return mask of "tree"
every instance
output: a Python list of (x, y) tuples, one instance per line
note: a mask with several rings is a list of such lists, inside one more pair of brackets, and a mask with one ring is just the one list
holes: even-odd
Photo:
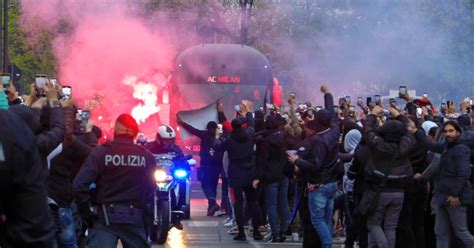
[(248, 38), (249, 26), (251, 17), (251, 13), (254, 2), (253, 0), (239, 0), (239, 4), (241, 9), (241, 19), (240, 40), (240, 44), (242, 44), (246, 45), (248, 42)]
[(30, 83), (34, 82), (34, 78), (36, 74), (46, 74), (52, 76), (56, 75), (56, 61), (52, 46), (53, 34), (45, 30), (35, 34), (29, 33), (25, 28), (20, 25), (21, 19), (21, 8), (19, 0), (14, 0), (10, 2), (8, 16), (9, 14), (9, 45), (10, 63), (18, 66), (22, 71), (22, 76), (19, 83), (21, 92), (28, 92)]

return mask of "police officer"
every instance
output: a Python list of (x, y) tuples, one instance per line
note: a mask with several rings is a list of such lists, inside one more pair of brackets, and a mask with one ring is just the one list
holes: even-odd
[(77, 204), (82, 217), (90, 220), (89, 199), (89, 185), (95, 182), (97, 186), (98, 218), (94, 224), (90, 234), (88, 246), (92, 248), (97, 247), (116, 247), (119, 238), (125, 247), (148, 247), (145, 224), (145, 208), (150, 195), (153, 189), (153, 179), (154, 157), (142, 147), (132, 142), (138, 133), (138, 125), (130, 114), (121, 114), (116, 121), (114, 131), (114, 140), (96, 148), (92, 151), (80, 170), (73, 184)]
[[(175, 158), (180, 158), (184, 156), (184, 155), (180, 147), (175, 144), (176, 133), (172, 127), (167, 125), (159, 126), (156, 134), (155, 141), (146, 144), (145, 146), (151, 153), (156, 154), (166, 154), (171, 156)], [(185, 192), (186, 188), (179, 186), (179, 199), (176, 199), (176, 196), (173, 191), (171, 195), (171, 204), (173, 212), (181, 211), (184, 203), (185, 199), (183, 199), (186, 193)], [(184, 216), (173, 216), (172, 220), (173, 226), (182, 231), (183, 227), (181, 223), (181, 218)]]
[(180, 157), (184, 155), (180, 147), (175, 144), (176, 133), (172, 127), (167, 125), (163, 125), (159, 126), (156, 134), (155, 141), (146, 144), (145, 146), (151, 153), (156, 154), (166, 154), (171, 155), (175, 157)]

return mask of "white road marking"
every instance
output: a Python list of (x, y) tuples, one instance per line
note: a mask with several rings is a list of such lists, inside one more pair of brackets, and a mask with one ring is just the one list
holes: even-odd
[(189, 221), (188, 224), (189, 227), (218, 227), (219, 225), (220, 224), (216, 221)]

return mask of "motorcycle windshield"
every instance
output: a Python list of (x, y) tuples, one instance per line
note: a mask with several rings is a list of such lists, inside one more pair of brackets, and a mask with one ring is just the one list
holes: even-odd
[(156, 165), (162, 167), (171, 167), (173, 166), (173, 162), (172, 160), (173, 158), (174, 157), (168, 154), (154, 154)]

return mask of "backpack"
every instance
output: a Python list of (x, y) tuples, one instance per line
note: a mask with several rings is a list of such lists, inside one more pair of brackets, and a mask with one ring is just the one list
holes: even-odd
[(412, 182), (413, 176), (413, 172), (411, 164), (409, 161), (408, 157), (401, 159), (398, 157), (398, 153), (395, 153), (392, 158), (377, 162), (374, 159), (373, 155), (371, 155), (365, 167), (365, 175), (370, 184), (381, 185), (385, 180), (388, 182), (395, 183), (401, 186), (406, 186)]

